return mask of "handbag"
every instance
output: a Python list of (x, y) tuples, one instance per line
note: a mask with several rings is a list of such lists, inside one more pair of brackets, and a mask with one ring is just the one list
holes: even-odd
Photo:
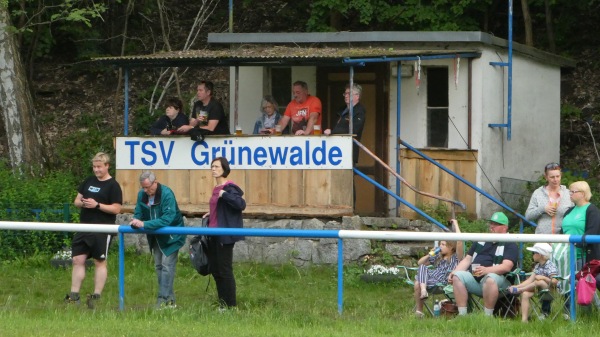
[(441, 302), (441, 306), (440, 311), (441, 311), (441, 315), (447, 318), (455, 317), (458, 313), (458, 308), (456, 304), (451, 301), (447, 300)]
[(599, 273), (600, 275), (600, 260), (592, 260), (590, 261), (585, 263), (581, 269), (576, 275), (576, 280), (578, 280), (588, 274), (590, 274), (594, 277), (596, 277)]
[(577, 297), (577, 305), (587, 306), (591, 304), (596, 290), (596, 280), (594, 276), (588, 273), (585, 277), (580, 278), (576, 285)]

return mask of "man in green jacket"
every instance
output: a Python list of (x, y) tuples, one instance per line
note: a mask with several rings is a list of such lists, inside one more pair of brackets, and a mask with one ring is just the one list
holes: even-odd
[[(159, 183), (154, 173), (149, 170), (141, 174), (139, 179), (142, 190), (139, 191), (133, 219), (129, 224), (134, 228), (144, 228), (148, 230), (156, 230), (166, 226), (179, 227), (184, 227), (182, 215), (178, 207), (173, 191), (168, 187)], [(171, 235), (167, 234), (153, 235), (148, 234), (148, 242), (154, 257), (159, 289), (157, 303), (157, 308), (176, 308), (173, 286), (179, 249), (185, 244), (185, 235)]]

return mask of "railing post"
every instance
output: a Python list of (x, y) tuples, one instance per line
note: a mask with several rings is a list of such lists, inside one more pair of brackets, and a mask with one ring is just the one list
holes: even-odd
[(64, 203), (63, 206), (63, 220), (65, 223), (69, 223), (71, 222), (70, 211), (70, 203)]
[(343, 239), (339, 238), (338, 241), (338, 311), (339, 315), (341, 315), (343, 310), (343, 259), (344, 261), (343, 254)]
[(119, 310), (122, 311), (124, 310), (124, 295), (125, 263), (124, 258), (125, 250), (124, 245), (125, 247), (124, 235), (120, 230), (118, 234), (119, 242), (119, 275), (118, 279), (119, 287)]

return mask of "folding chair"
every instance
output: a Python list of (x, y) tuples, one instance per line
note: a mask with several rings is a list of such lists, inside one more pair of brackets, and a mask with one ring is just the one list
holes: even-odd
[[(427, 291), (429, 295), (428, 299), (423, 303), (424, 307), (431, 316), (434, 316), (433, 307), (436, 300), (441, 301), (447, 298), (444, 291), (445, 284), (437, 284), (432, 287), (427, 287)], [(420, 267), (397, 266), (397, 268), (404, 271), (405, 278), (404, 282), (412, 287), (410, 289), (414, 289), (415, 282), (414, 281), (416, 274)], [(428, 266), (429, 269), (433, 266)]]
[(564, 243), (555, 243), (551, 245), (553, 249), (551, 259), (557, 267), (558, 275), (553, 277), (559, 282), (552, 285), (547, 289), (539, 290), (531, 299), (532, 304), (531, 308), (536, 317), (541, 320), (548, 318), (554, 320), (561, 312), (566, 319), (570, 316), (570, 266), (569, 245)]
[[(532, 311), (534, 312), (538, 319), (543, 320), (548, 318), (554, 320), (558, 315), (562, 313), (564, 318), (570, 316), (569, 308), (566, 304), (570, 299), (570, 291), (564, 291), (562, 288), (562, 284), (569, 281), (570, 274), (566, 276), (555, 276), (554, 278), (559, 281), (556, 286), (552, 285), (547, 289), (539, 290), (536, 295), (531, 298), (532, 304)], [(544, 311), (543, 304), (544, 302), (548, 302), (548, 307)]]

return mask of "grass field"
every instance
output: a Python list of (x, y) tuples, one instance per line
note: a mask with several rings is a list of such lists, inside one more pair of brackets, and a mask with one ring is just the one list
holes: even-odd
[[(18, 262), (0, 264), (0, 336), (221, 336), (437, 336), (461, 334), (467, 336), (588, 336), (595, 333), (600, 326), (597, 312), (581, 314), (576, 323), (561, 320), (553, 321), (533, 321), (525, 325), (518, 320), (506, 320), (484, 317), (481, 313), (451, 320), (430, 318), (420, 320), (413, 317), (411, 290), (401, 282), (380, 284), (362, 283), (355, 268), (349, 268), (345, 281), (343, 314), (339, 316), (337, 308), (337, 272), (335, 266), (304, 268), (297, 268), (291, 265), (271, 266), (247, 263), (234, 265), (238, 289), (238, 309), (222, 313), (217, 311), (215, 286), (212, 278), (206, 292), (208, 278), (197, 274), (186, 259), (180, 259), (175, 286), (178, 308), (173, 310), (154, 310), (157, 286), (150, 255), (127, 254), (125, 289), (125, 311), (118, 311), (117, 259), (115, 253), (109, 263), (109, 279), (101, 300), (95, 310), (89, 310), (84, 304), (77, 306), (63, 304), (63, 299), (70, 287), (70, 269), (52, 269), (45, 257)], [(92, 291), (93, 268), (84, 283), (82, 294)]]

